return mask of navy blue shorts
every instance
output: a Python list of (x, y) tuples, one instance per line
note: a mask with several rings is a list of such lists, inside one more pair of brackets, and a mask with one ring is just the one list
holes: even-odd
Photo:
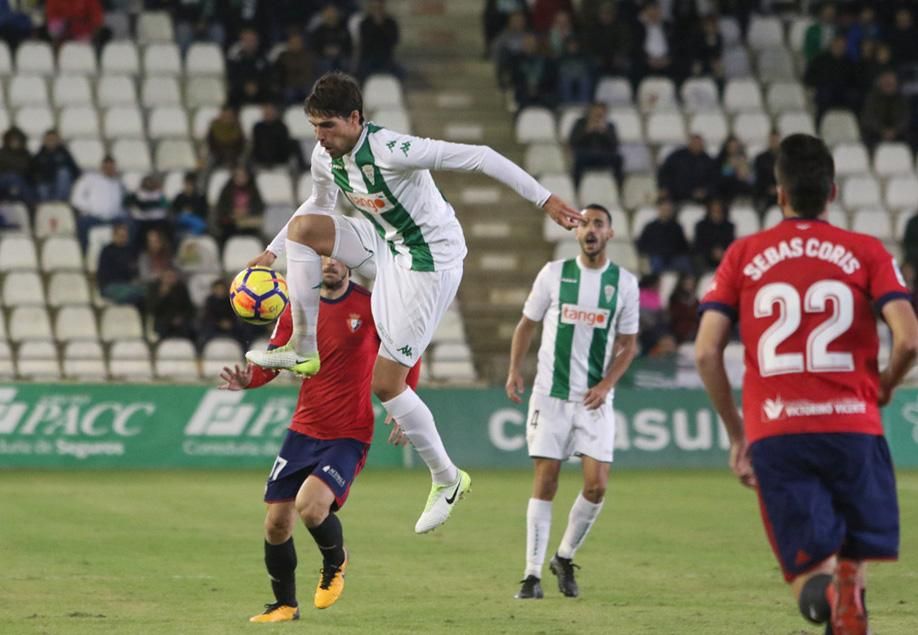
[(320, 479), (333, 491), (336, 500), (331, 509), (336, 510), (344, 505), (351, 485), (365, 464), (369, 445), (353, 439), (321, 440), (289, 429), (268, 477), (264, 497), (265, 502), (277, 502), (293, 500), (304, 482), (311, 474)]
[(899, 516), (894, 473), (888, 445), (884, 437), (875, 435), (839, 434), (804, 434), (769, 437), (753, 443), (750, 449), (753, 468), (757, 479), (761, 513), (767, 534), (787, 582), (808, 571), (832, 555), (859, 560), (897, 559), (899, 540)]

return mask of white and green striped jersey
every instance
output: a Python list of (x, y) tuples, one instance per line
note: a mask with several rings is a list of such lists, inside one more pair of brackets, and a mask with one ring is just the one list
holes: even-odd
[[(449, 170), (482, 172), (504, 183), (540, 207), (551, 194), (522, 169), (486, 146), (465, 145), (401, 134), (368, 122), (350, 154), (334, 159), (318, 143), (313, 151), (311, 170), (314, 191), (295, 213), (333, 213), (338, 190), (373, 225), (377, 232), (388, 244), (400, 265), (415, 271), (436, 271), (459, 267), (467, 252), (463, 232), (452, 207), (437, 188), (429, 170)], [(267, 249), (279, 255), (284, 251), (285, 227)]]
[(611, 359), (615, 334), (637, 334), (639, 325), (639, 295), (637, 278), (631, 273), (610, 261), (604, 269), (592, 269), (581, 265), (578, 257), (573, 259), (553, 261), (546, 264), (538, 274), (522, 312), (530, 320), (544, 322), (536, 377), (533, 392), (564, 400), (581, 401), (589, 388), (597, 384), (606, 373)]

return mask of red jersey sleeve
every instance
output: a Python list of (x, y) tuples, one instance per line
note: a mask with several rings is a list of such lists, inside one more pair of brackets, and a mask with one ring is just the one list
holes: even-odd
[(744, 241), (736, 241), (728, 247), (720, 264), (717, 269), (711, 286), (702, 299), (699, 309), (699, 314), (710, 309), (717, 310), (727, 315), (734, 321), (738, 320), (740, 295), (740, 278), (742, 274), (740, 267), (742, 254), (741, 245)]
[(418, 359), (417, 363), (411, 368), (406, 379), (406, 383), (412, 390), (416, 389), (419, 382), (420, 372), (421, 367), (422, 363), (421, 359)]
[[(268, 349), (278, 348), (285, 345), (290, 339), (292, 332), (292, 318), (291, 309), (289, 304), (276, 322), (270, 339)], [(253, 370), (252, 379), (247, 389), (252, 389), (262, 386), (276, 378), (280, 371), (265, 369), (253, 364)]]
[(895, 299), (903, 299), (910, 300), (910, 295), (903, 276), (894, 258), (879, 241), (871, 241), (868, 253), (868, 277), (869, 293), (879, 311), (886, 302)]

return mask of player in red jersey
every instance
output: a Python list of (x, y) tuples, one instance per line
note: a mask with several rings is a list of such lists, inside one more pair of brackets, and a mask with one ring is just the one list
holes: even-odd
[[(322, 373), (302, 383), (296, 409), (284, 441), (268, 477), (264, 498), (268, 506), (265, 522), (265, 561), (276, 600), (262, 613), (252, 617), (251, 622), (280, 622), (298, 619), (300, 615), (295, 590), (296, 553), (292, 537), (297, 517), (302, 519), (323, 556), (323, 565), (313, 604), (318, 608), (326, 608), (335, 602), (343, 590), (347, 558), (340, 521), (335, 513), (345, 502), (351, 485), (364, 465), (373, 434), (374, 416), (371, 400), (371, 376), (380, 343), (371, 314), (369, 291), (351, 281), (348, 268), (334, 259), (323, 258), (321, 304), (318, 322), (318, 340), (324, 352)], [(236, 390), (257, 388), (273, 380), (279, 372), (250, 365), (245, 368), (224, 368), (221, 376), (223, 389)], [(293, 330), (289, 306), (277, 323), (269, 347), (279, 347), (286, 344)], [(419, 371), (420, 363), (409, 373), (409, 384), (416, 387)]]
[[(835, 195), (833, 159), (822, 140), (798, 133), (782, 140), (776, 161), (777, 195), (785, 219), (776, 226), (732, 243), (700, 308), (703, 313), (696, 341), (696, 363), (712, 402), (724, 422), (731, 441), (730, 466), (743, 483), (757, 489), (765, 530), (804, 616), (814, 623), (828, 622), (826, 632), (835, 635), (862, 635), (868, 632), (864, 595), (864, 561), (898, 557), (899, 521), (893, 470), (879, 412), (918, 356), (918, 326), (904, 281), (894, 260), (877, 239), (829, 225), (824, 219), (825, 208)], [(737, 410), (725, 372), (723, 353), (736, 319), (745, 352), (742, 415)], [(880, 312), (892, 332), (892, 348), (888, 366), (879, 372), (875, 310)]]

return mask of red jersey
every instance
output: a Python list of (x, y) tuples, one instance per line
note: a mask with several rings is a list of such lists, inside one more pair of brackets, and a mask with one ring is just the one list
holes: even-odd
[[(371, 400), (371, 378), (379, 347), (379, 340), (371, 312), (370, 291), (352, 282), (343, 296), (333, 300), (321, 298), (317, 329), (317, 343), (321, 356), (321, 368), (317, 375), (302, 382), (296, 408), (289, 429), (319, 439), (351, 438), (368, 444), (372, 441), (375, 418)], [(283, 346), (288, 342), (292, 332), (291, 310), (289, 304), (276, 324), (270, 343), (271, 348)], [(277, 372), (255, 366), (249, 389), (258, 387), (277, 377)], [(417, 384), (420, 366), (419, 362), (408, 375), (408, 384), (413, 387)]]
[(910, 297), (894, 259), (876, 238), (838, 228), (818, 219), (786, 219), (775, 227), (733, 242), (726, 252), (699, 310), (717, 309), (739, 320), (741, 339), (745, 347), (745, 370), (742, 401), (746, 435), (749, 442), (775, 435), (842, 432), (880, 435), (884, 433), (877, 403), (878, 381), (878, 341), (875, 310), (891, 299)]

